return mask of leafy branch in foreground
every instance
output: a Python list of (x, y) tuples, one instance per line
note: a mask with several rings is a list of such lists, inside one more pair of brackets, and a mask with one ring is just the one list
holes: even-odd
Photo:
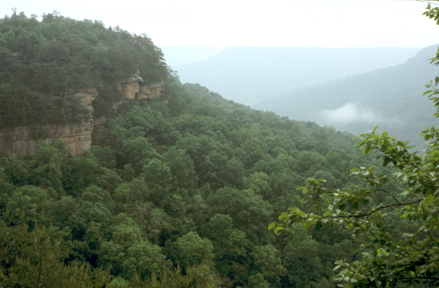
[[(308, 212), (295, 208), (281, 214), (278, 223), (272, 223), (269, 227), (275, 234), (290, 233), (290, 224), (302, 221), (305, 230), (314, 227), (318, 229), (324, 225), (340, 225), (362, 239), (366, 239), (362, 245), (363, 255), (362, 260), (349, 263), (338, 261), (336, 269), (339, 273), (334, 279), (342, 282), (341, 287), (377, 287), (395, 284), (399, 282), (412, 283), (439, 283), (439, 252), (438, 248), (439, 206), (438, 196), (439, 192), (438, 173), (437, 168), (439, 164), (438, 150), (439, 142), (438, 131), (433, 127), (422, 132), (425, 139), (430, 141), (424, 157), (411, 152), (407, 143), (388, 136), (386, 132), (381, 134), (375, 131), (363, 134), (357, 144), (366, 154), (372, 151), (378, 151), (384, 167), (391, 163), (399, 171), (392, 175), (404, 189), (391, 197), (387, 197), (391, 202), (371, 206), (370, 197), (378, 192), (391, 195), (383, 186), (390, 180), (389, 175), (377, 174), (371, 169), (362, 168), (351, 170), (351, 174), (360, 176), (365, 184), (365, 188), (328, 190), (323, 187), (324, 180), (307, 179), (307, 186), (298, 188), (310, 196), (302, 198), (303, 202), (311, 201), (313, 204)], [(390, 231), (387, 213), (396, 214), (405, 221), (412, 221), (418, 225), (415, 231), (401, 235), (398, 241)]]
[[(352, 232), (353, 236), (359, 238), (363, 243), (360, 248), (362, 255), (361, 259), (350, 263), (341, 260), (336, 262), (335, 270), (338, 274), (334, 277), (341, 287), (399, 287), (403, 285), (439, 285), (439, 180), (439, 131), (434, 126), (424, 130), (421, 134), (427, 142), (424, 156), (411, 152), (409, 144), (387, 135), (387, 132), (379, 133), (375, 129), (371, 132), (362, 134), (356, 145), (360, 147), (365, 155), (371, 152), (376, 152), (384, 167), (391, 163), (398, 172), (388, 175), (378, 174), (371, 168), (352, 169), (350, 174), (360, 176), (364, 182), (363, 187), (328, 190), (324, 188), (324, 180), (307, 179), (307, 186), (299, 188), (308, 196), (303, 198), (301, 202), (312, 202), (309, 212), (296, 208), (281, 214), (278, 223), (272, 223), (268, 228), (276, 234), (291, 234), (291, 224), (299, 222), (303, 223), (305, 230), (314, 227), (318, 229), (325, 225), (338, 226)], [(430, 88), (425, 93), (439, 111), (439, 89), (439, 76), (425, 87)], [(439, 9), (428, 6), (424, 15), (439, 22)], [(411, 231), (407, 233), (396, 233), (392, 227), (395, 223), (402, 225), (410, 223)], [(394, 191), (385, 188), (385, 184), (389, 182), (391, 178), (398, 183), (402, 190)], [(386, 195), (385, 200), (377, 204), (370, 200), (377, 194)], [(439, 64), (439, 51), (434, 59), (430, 63)], [(439, 118), (439, 112), (434, 115)]]

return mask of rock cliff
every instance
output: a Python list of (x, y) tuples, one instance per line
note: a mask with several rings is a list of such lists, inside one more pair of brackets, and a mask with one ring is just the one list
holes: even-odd
[(95, 88), (75, 94), (80, 99), (82, 104), (87, 108), (88, 113), (83, 117), (83, 121), (79, 123), (59, 124), (40, 126), (23, 126), (12, 128), (8, 128), (0, 129), (0, 149), (8, 149), (12, 154), (25, 155), (30, 156), (34, 155), (40, 143), (44, 141), (49, 142), (55, 138), (65, 142), (73, 157), (78, 157), (85, 151), (89, 151), (92, 143), (91, 138), (93, 131), (93, 108), (92, 103), (98, 94)]
[[(49, 142), (53, 139), (58, 139), (64, 142), (73, 157), (79, 157), (86, 151), (90, 151), (92, 144), (92, 139), (96, 139), (93, 134), (96, 127), (100, 128), (104, 127), (107, 119), (105, 117), (95, 118), (93, 114), (94, 110), (92, 105), (94, 100), (98, 95), (96, 88), (74, 94), (80, 99), (82, 105), (87, 109), (87, 113), (83, 116), (83, 120), (78, 123), (58, 124), (39, 126), (24, 126), (0, 129), (0, 150), (6, 150), (15, 155), (22, 155), (33, 156), (37, 150), (40, 143), (44, 141)], [(165, 91), (163, 81), (150, 85), (143, 85), (143, 79), (137, 74), (129, 79), (118, 83), (118, 88), (125, 99), (136, 99), (143, 100), (163, 96)], [(112, 103), (116, 106), (121, 103)]]
[(133, 77), (124, 81), (118, 83), (118, 88), (120, 92), (124, 95), (124, 98), (133, 100), (136, 99), (140, 100), (149, 99), (160, 96), (164, 94), (164, 82), (162, 81), (158, 83), (154, 84), (146, 85), (141, 85), (144, 81), (142, 77), (141, 78), (137, 72)]

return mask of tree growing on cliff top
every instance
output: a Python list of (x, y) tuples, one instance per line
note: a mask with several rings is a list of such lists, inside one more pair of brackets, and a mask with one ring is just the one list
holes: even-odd
[(102, 22), (87, 20), (79, 21), (62, 16), (57, 13), (44, 14), (40, 22), (34, 15), (29, 18), (22, 12), (18, 13), (14, 10), (13, 14), (0, 19), (0, 128), (31, 125), (61, 124), (81, 121), (86, 112), (74, 94), (81, 90), (95, 88), (100, 92), (93, 104), (96, 116), (112, 116), (112, 101), (120, 97), (117, 87), (118, 82), (130, 77), (138, 71), (147, 85), (171, 78), (162, 53), (145, 34), (135, 35), (119, 28), (106, 27)]
[[(333, 279), (340, 282), (339, 287), (399, 287), (403, 285), (426, 285), (435, 286), (439, 285), (439, 152), (439, 129), (431, 127), (422, 131), (422, 135), (427, 142), (427, 147), (423, 156), (409, 150), (408, 142), (404, 142), (390, 136), (386, 132), (380, 133), (375, 129), (371, 132), (362, 134), (357, 144), (365, 154), (376, 152), (383, 166), (392, 165), (397, 171), (391, 175), (378, 174), (371, 168), (352, 169), (351, 174), (361, 177), (364, 181), (364, 186), (360, 188), (349, 188), (330, 190), (324, 188), (325, 180), (308, 179), (306, 186), (300, 188), (306, 196), (301, 201), (313, 203), (309, 211), (293, 208), (279, 216), (280, 223), (273, 223), (268, 227), (276, 234), (291, 233), (291, 224), (302, 221), (305, 230), (311, 227), (318, 229), (324, 225), (339, 226), (352, 232), (352, 234), (363, 242), (361, 246), (362, 254), (361, 260), (350, 263), (340, 260), (334, 270), (338, 273)], [(439, 76), (426, 87), (430, 89), (425, 92), (438, 110), (435, 116), (439, 118)], [(371, 195), (382, 193), (392, 200), (377, 205), (371, 204)], [(429, 4), (424, 15), (435, 20), (439, 24), (439, 8), (432, 8)], [(404, 188), (398, 192), (388, 190), (385, 185), (393, 177)], [(393, 234), (395, 223), (407, 225), (409, 233)], [(435, 65), (439, 64), (439, 52), (431, 61)]]

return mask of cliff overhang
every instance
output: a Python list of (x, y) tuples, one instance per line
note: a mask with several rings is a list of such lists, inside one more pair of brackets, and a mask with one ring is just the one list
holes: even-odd
[[(100, 129), (104, 127), (107, 119), (103, 117), (98, 118), (94, 117), (93, 101), (99, 96), (96, 89), (89, 89), (84, 91), (78, 91), (75, 95), (86, 109), (81, 121), (77, 123), (21, 126), (10, 128), (0, 128), (0, 150), (6, 150), (15, 155), (24, 155), (32, 157), (36, 152), (41, 142), (49, 142), (55, 139), (63, 141), (73, 158), (82, 156), (84, 152), (91, 150), (93, 139), (97, 139), (93, 135), (96, 128)], [(164, 81), (147, 85), (143, 84), (143, 79), (137, 72), (133, 77), (118, 83), (118, 90), (123, 96), (122, 100), (112, 105), (115, 107), (119, 106), (121, 102), (133, 100), (147, 100), (152, 98), (165, 96), (165, 86)]]

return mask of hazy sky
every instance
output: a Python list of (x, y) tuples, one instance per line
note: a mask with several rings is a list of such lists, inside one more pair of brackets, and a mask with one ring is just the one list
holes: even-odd
[(427, 6), (427, 2), (381, 0), (377, 1), (339, 0), (181, 0), (133, 0), (129, 1), (95, 0), (0, 0), (0, 16), (9, 15), (14, 7), (28, 15), (35, 14), (39, 16), (57, 10), (61, 15), (80, 20), (85, 19), (99, 20), (108, 26), (118, 26), (133, 33), (146, 33), (156, 45), (197, 46), (292, 46), (343, 47), (426, 46), (439, 43), (439, 27), (431, 20), (421, 15)]

